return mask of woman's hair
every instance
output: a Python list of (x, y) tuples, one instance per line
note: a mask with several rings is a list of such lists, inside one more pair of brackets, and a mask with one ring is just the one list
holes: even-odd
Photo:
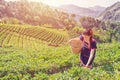
[(90, 36), (90, 40), (89, 38), (90, 44), (90, 49), (92, 44), (92, 39), (93, 33), (92, 29), (88, 29), (84, 31), (83, 34), (84, 35)]
[(92, 36), (93, 34), (93, 33), (92, 29), (86, 29), (83, 33), (83, 35)]

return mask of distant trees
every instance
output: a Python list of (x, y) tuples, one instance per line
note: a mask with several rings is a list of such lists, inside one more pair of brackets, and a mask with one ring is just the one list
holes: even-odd
[[(97, 41), (104, 42), (110, 42), (110, 44), (113, 40), (118, 41), (119, 40), (120, 42), (120, 23), (118, 22), (112, 22), (109, 21), (105, 22), (101, 22), (100, 26), (99, 24), (99, 28), (97, 28), (96, 32), (98, 33), (94, 35), (96, 36), (95, 37), (100, 40)], [(98, 30), (98, 29), (99, 29), (100, 30)]]
[(69, 16), (71, 15), (58, 9), (54, 9), (49, 6), (42, 3), (34, 2), (28, 2), (27, 0), (13, 1), (7, 2), (3, 0), (0, 0), (0, 6), (1, 4), (0, 13), (0, 18), (5, 18), (3, 17), (12, 18), (10, 17), (15, 18), (25, 23), (33, 25), (39, 25), (50, 24), (54, 27), (57, 28), (62, 28), (66, 26), (67, 28), (74, 27), (76, 23), (75, 22), (72, 17), (76, 16), (75, 15)]
[(108, 21), (106, 24), (106, 28), (108, 29), (106, 29), (109, 35), (109, 42), (112, 42), (112, 39), (117, 40), (120, 38), (120, 23), (114, 23), (116, 22), (113, 23)]
[(97, 19), (95, 19), (91, 17), (81, 17), (80, 20), (81, 25), (86, 29), (89, 29), (95, 27), (99, 27), (99, 26), (101, 22), (102, 21), (100, 21)]
[(8, 18), (6, 17), (1, 19), (1, 23), (10, 24), (22, 24), (22, 22), (15, 18)]

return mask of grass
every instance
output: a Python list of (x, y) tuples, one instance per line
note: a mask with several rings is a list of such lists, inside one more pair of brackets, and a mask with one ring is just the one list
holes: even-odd
[(120, 48), (119, 43), (116, 42), (112, 43), (98, 44), (97, 54), (93, 65), (94, 68), (92, 70), (86, 69), (80, 66), (79, 59), (79, 55), (76, 55), (71, 52), (69, 45), (65, 45), (60, 47), (51, 47), (43, 44), (39, 44), (38, 49), (32, 49), (18, 48), (10, 46), (6, 46), (5, 48), (0, 48), (0, 79), (3, 80), (10, 80), (8, 79), (15, 80), (76, 80), (79, 78), (83, 80), (119, 80), (120, 78), (120, 53)]

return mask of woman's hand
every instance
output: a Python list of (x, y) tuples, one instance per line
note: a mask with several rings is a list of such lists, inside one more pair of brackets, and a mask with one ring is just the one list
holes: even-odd
[(87, 65), (84, 67), (89, 68), (89, 66)]
[(91, 69), (92, 67), (92, 65), (89, 66), (87, 65), (84, 67), (87, 68)]
[(93, 48), (90, 53), (90, 56), (86, 65), (87, 68), (91, 66), (92, 65), (89, 66), (90, 63), (93, 57), (94, 53), (95, 50)]

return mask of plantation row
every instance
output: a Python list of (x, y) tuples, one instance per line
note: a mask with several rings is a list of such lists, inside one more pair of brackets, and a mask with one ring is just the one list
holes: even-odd
[(14, 25), (2, 24), (4, 25), (0, 25), (0, 46), (3, 47), (5, 45), (12, 45), (22, 47), (22, 48), (27, 47), (33, 47), (31, 46), (36, 47), (33, 45), (36, 45), (34, 44), (42, 41), (47, 42), (48, 45), (51, 46), (59, 46), (65, 44), (68, 40), (68, 36), (66, 32), (62, 31), (52, 30), (54, 29), (50, 30), (52, 29), (43, 28), (35, 26), (24, 26), (16, 25), (12, 26)]

